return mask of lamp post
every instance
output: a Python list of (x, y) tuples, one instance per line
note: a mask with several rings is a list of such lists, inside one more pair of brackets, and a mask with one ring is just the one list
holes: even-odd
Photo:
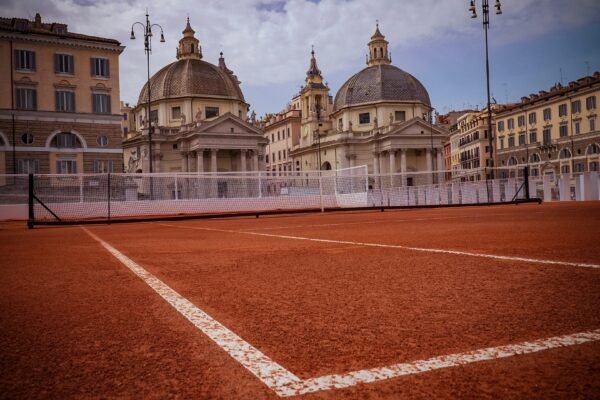
[[(490, 173), (489, 175), (491, 179), (494, 179), (493, 143), (492, 136), (493, 136), (492, 127), (491, 97), (490, 92), (489, 63), (488, 40), (489, 18), (489, 0), (482, 0), (483, 25), (485, 34), (485, 46), (486, 68), (487, 99), (488, 117), (488, 131), (489, 147)], [(476, 18), (477, 16), (475, 4), (475, 0), (471, 0), (469, 10), (472, 14), (471, 17)], [(496, 14), (501, 15), (502, 13), (500, 0), (496, 0), (494, 7), (496, 8)], [(488, 177), (486, 173), (486, 180)]]
[(132, 23), (130, 40), (135, 40), (134, 30), (134, 26), (139, 24), (142, 27), (144, 36), (144, 47), (147, 60), (147, 105), (146, 118), (148, 122), (149, 159), (150, 164), (148, 172), (153, 173), (153, 160), (152, 137), (153, 129), (152, 122), (150, 117), (151, 109), (150, 67), (149, 63), (150, 59), (151, 49), (152, 27), (159, 27), (161, 34), (160, 42), (164, 43), (165, 41), (163, 32), (163, 28), (159, 25), (150, 23), (148, 11), (146, 9), (146, 20), (145, 24), (141, 22)]

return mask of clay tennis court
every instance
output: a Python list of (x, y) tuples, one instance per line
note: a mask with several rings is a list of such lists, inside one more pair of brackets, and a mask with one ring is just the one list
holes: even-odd
[(597, 398), (600, 394), (600, 202), (462, 208), (269, 216), (265, 217), (40, 228), (27, 230), (24, 222), (0, 224), (2, 246), (0, 398), (131, 398), (272, 399), (284, 397), (311, 399)]

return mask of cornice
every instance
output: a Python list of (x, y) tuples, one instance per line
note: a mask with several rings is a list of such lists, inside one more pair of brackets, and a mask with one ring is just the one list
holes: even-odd
[(8, 40), (39, 43), (78, 48), (83, 48), (100, 50), (114, 52), (121, 54), (124, 50), (126, 46), (118, 45), (112, 45), (90, 40), (71, 38), (48, 37), (40, 35), (30, 34), (25, 34), (12, 32), (8, 32), (0, 30), (0, 39), (4, 40)]

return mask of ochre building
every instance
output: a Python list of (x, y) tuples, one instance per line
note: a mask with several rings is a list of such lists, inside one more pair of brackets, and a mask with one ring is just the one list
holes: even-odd
[(57, 174), (123, 172), (123, 159), (121, 143), (121, 116), (119, 112), (119, 56), (125, 48), (116, 40), (69, 32), (67, 24), (42, 22), (41, 16), (37, 13), (33, 21), (21, 18), (0, 18), (0, 145), (0, 174), (52, 173)]

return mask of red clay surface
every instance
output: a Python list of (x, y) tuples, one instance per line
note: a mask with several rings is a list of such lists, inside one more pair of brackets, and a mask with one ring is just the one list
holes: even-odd
[[(553, 260), (600, 264), (600, 202), (400, 211), (326, 214), (201, 221), (91, 226), (92, 231), (278, 363), (302, 379), (388, 365), (448, 354), (591, 330), (600, 328), (600, 269), (490, 259), (401, 249), (306, 241), (210, 230), (236, 230), (291, 236), (442, 249)], [(25, 229), (24, 223), (0, 225), (0, 241), (3, 245), (0, 280), (1, 327), (0, 398), (95, 398), (118, 397), (153, 398), (273, 398), (277, 396), (172, 308), (151, 289), (78, 227)], [(303, 396), (312, 398), (592, 398), (600, 396), (600, 342), (591, 343), (484, 362)]]

